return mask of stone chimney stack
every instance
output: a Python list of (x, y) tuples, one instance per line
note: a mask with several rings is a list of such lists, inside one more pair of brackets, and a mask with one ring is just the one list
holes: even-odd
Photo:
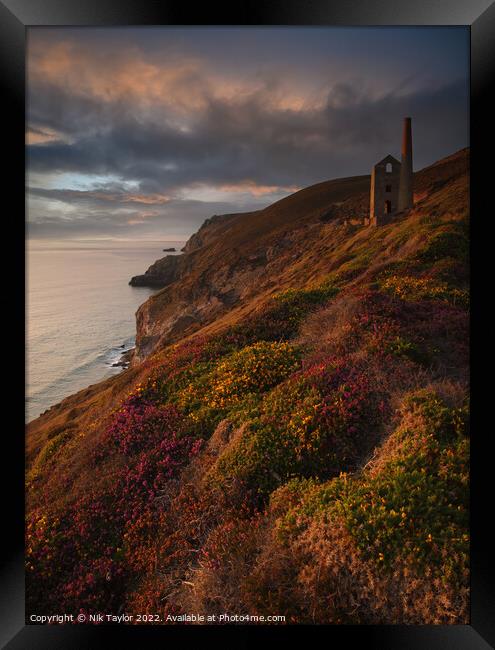
[(402, 152), (399, 189), (398, 204), (398, 211), (406, 210), (413, 206), (413, 196), (412, 157), (412, 146), (411, 123), (411, 117), (405, 117), (403, 124)]

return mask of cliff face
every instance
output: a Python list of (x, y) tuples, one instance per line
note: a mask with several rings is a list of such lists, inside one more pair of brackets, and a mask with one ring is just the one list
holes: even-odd
[(132, 286), (145, 286), (154, 288), (156, 287), (161, 288), (173, 282), (185, 271), (179, 267), (183, 266), (179, 261), (179, 257), (174, 255), (170, 255), (158, 260), (148, 268), (145, 274), (132, 277), (129, 283)]
[(156, 613), (165, 621), (168, 614), (246, 612), (258, 615), (283, 614), (289, 623), (418, 624), (468, 623), (469, 607), (469, 439), (468, 434), (469, 274), (468, 151), (461, 151), (414, 175), (415, 207), (381, 228), (352, 224), (367, 209), (367, 178), (342, 179), (307, 188), (261, 211), (212, 219), (190, 241), (183, 256), (158, 260), (149, 274), (167, 284), (138, 311), (138, 360), (123, 372), (63, 400), (30, 424), (26, 435), (27, 613), (50, 614), (61, 611)]
[(214, 239), (222, 236), (222, 232), (224, 231), (224, 227), (233, 222), (248, 216), (252, 213), (245, 213), (239, 214), (235, 214), (215, 215), (205, 220), (205, 221), (197, 232), (192, 235), (181, 251), (189, 253), (202, 247), (210, 242)]
[(252, 213), (242, 213), (236, 214), (216, 215), (210, 218), (206, 219), (198, 231), (192, 235), (181, 251), (188, 254), (180, 256), (174, 255), (169, 255), (158, 260), (146, 270), (144, 274), (132, 277), (129, 283), (132, 286), (143, 286), (163, 288), (182, 278), (190, 272), (196, 262), (194, 256), (189, 255), (206, 246), (216, 239), (221, 238), (226, 231), (226, 226), (231, 223), (249, 217)]

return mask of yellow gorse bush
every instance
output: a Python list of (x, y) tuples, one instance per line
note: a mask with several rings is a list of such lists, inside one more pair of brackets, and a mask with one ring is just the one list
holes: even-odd
[(438, 282), (428, 278), (421, 278), (410, 276), (391, 275), (382, 281), (382, 288), (390, 292), (394, 295), (404, 300), (427, 299), (436, 299), (456, 304), (465, 305), (468, 301), (468, 293), (465, 291), (442, 282)]
[(222, 410), (236, 405), (248, 394), (261, 393), (271, 388), (299, 368), (300, 364), (299, 358), (300, 354), (297, 347), (286, 342), (266, 342), (262, 341), (245, 347), (221, 360), (210, 372), (207, 376), (190, 382), (180, 393), (178, 397), (179, 404), (189, 410), (199, 406), (205, 408)]

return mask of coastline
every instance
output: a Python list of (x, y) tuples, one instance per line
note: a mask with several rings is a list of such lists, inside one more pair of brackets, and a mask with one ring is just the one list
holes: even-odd
[(28, 253), (29, 257), (26, 304), (29, 316), (26, 346), (27, 350), (26, 423), (31, 421), (67, 397), (118, 373), (127, 367), (127, 358), (121, 355), (135, 346), (136, 326), (135, 312), (157, 289), (129, 287), (128, 279), (163, 255), (162, 248), (183, 246), (183, 240), (166, 240), (125, 242), (117, 241), (46, 241), (30, 240)]

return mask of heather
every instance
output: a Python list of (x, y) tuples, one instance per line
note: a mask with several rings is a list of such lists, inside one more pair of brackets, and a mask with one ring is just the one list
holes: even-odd
[(69, 608), (110, 607), (121, 598), (124, 587), (132, 577), (132, 564), (129, 560), (138, 550), (128, 546), (127, 539), (155, 507), (159, 495), (184, 464), (198, 452), (202, 441), (188, 437), (175, 409), (155, 407), (132, 395), (122, 406), (114, 416), (94, 457), (94, 464), (105, 460), (106, 480), (104, 486), (90, 487), (87, 492), (60, 512), (52, 511), (49, 515), (36, 512), (27, 520), (27, 564), (28, 578), (33, 587), (30, 593), (31, 603), (41, 611), (49, 611), (51, 607), (64, 603)]

